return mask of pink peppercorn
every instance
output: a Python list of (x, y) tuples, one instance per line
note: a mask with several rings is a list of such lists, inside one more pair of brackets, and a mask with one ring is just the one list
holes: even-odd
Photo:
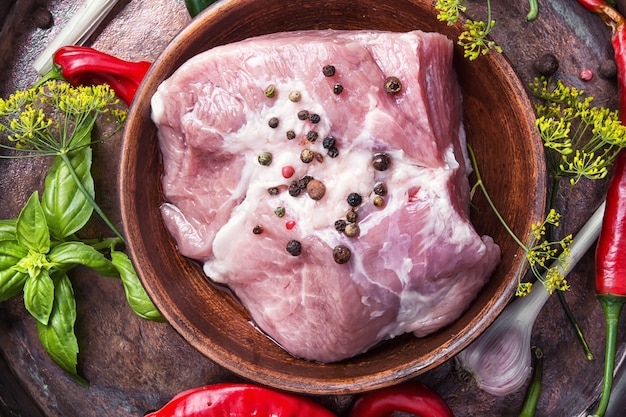
[(288, 221), (287, 221), (285, 226), (286, 226), (287, 229), (290, 230), (294, 228), (296, 224), (296, 222), (292, 220)]
[(293, 176), (295, 172), (295, 169), (291, 166), (285, 166), (283, 167), (282, 168), (282, 176), (285, 178), (289, 178)]
[(584, 69), (580, 71), (579, 78), (584, 81), (590, 81), (593, 77), (593, 72), (590, 70), (588, 69)]

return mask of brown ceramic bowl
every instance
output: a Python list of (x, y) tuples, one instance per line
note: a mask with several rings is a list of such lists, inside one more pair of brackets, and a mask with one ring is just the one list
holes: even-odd
[[(409, 335), (395, 338), (366, 353), (340, 363), (320, 364), (294, 358), (251, 326), (246, 312), (231, 298), (211, 285), (198, 265), (179, 255), (173, 240), (162, 222), (159, 207), (163, 201), (160, 187), (161, 163), (156, 137), (156, 129), (150, 118), (150, 99), (159, 84), (186, 60), (211, 47), (266, 33), (302, 29), (368, 29), (406, 31), (417, 29), (441, 32), (456, 40), (460, 29), (438, 22), (432, 0), (333, 0), (312, 2), (308, 0), (230, 0), (217, 3), (194, 20), (173, 39), (153, 65), (138, 93), (127, 120), (121, 171), (121, 204), (128, 248), (147, 291), (170, 324), (194, 347), (218, 364), (248, 379), (277, 388), (312, 394), (347, 394), (383, 387), (418, 375), (447, 361), (466, 346), (493, 321), (511, 298), (517, 283), (516, 276), (522, 267), (523, 253), (507, 235), (481, 196), (474, 199), (473, 221), (479, 233), (491, 235), (502, 248), (502, 261), (490, 281), (465, 313), (453, 324), (427, 337), (419, 338)], [(534, 128), (534, 114), (526, 93), (504, 56), (495, 53), (471, 62), (463, 58), (462, 50), (456, 49), (455, 63), (464, 95), (465, 124), (469, 142), (478, 156), (481, 172), (493, 199), (518, 236), (525, 236), (544, 211), (545, 183), (543, 148)]]

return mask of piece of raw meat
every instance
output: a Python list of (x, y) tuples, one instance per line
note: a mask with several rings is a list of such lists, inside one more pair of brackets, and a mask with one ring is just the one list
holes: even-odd
[[(462, 122), (462, 98), (452, 63), (453, 43), (443, 35), (417, 31), (406, 33), (325, 30), (273, 34), (215, 48), (190, 59), (160, 86), (152, 100), (153, 120), (157, 126), (164, 167), (163, 190), (167, 202), (162, 207), (163, 218), (183, 255), (203, 262), (205, 273), (217, 283), (228, 285), (250, 313), (256, 325), (294, 356), (322, 362), (338, 361), (362, 353), (379, 342), (407, 332), (423, 337), (453, 322), (468, 307), (499, 262), (500, 250), (490, 237), (478, 235), (468, 219), (470, 171)], [(296, 180), (313, 178), (325, 186), (324, 196), (316, 200), (304, 189), (295, 197)], [(334, 223), (355, 211), (359, 219), (344, 231), (338, 231)], [(333, 249), (340, 245), (349, 249), (351, 256), (345, 264), (334, 261)], [(386, 170), (375, 169), (372, 158), (382, 153), (390, 160)], [(387, 77), (397, 78), (391, 87), (402, 87), (395, 95), (385, 91)], [(287, 252), (288, 241), (298, 241), (301, 254)], [(347, 199), (354, 192), (363, 198), (353, 209)], [(271, 163), (259, 162), (260, 154), (271, 153)], [(301, 161), (304, 148), (312, 152), (308, 163)], [(357, 236), (348, 236), (357, 225)]]

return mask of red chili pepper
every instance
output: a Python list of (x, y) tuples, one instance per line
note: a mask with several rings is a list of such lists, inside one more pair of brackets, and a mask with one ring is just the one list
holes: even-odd
[(322, 406), (306, 398), (251, 384), (221, 383), (192, 389), (181, 393), (176, 396), (161, 409), (145, 416), (145, 417), (247, 417), (336, 417), (336, 415)]
[[(603, 417), (608, 407), (612, 388), (616, 352), (619, 318), (626, 300), (626, 151), (620, 151), (614, 166), (614, 172), (609, 185), (603, 222), (596, 250), (596, 273), (595, 286), (597, 297), (602, 307), (606, 322), (606, 344), (602, 394), (594, 416)], [(581, 4), (600, 16), (612, 29), (612, 42), (618, 75), (618, 98), (621, 123), (626, 121), (626, 21), (618, 11), (601, 0), (578, 0)]]
[(443, 399), (434, 391), (426, 385), (415, 382), (408, 382), (399, 385), (385, 388), (367, 393), (360, 397), (355, 403), (350, 412), (349, 417), (391, 417), (397, 412), (404, 412), (414, 414), (421, 417), (454, 417), (453, 412)]
[(81, 46), (63, 46), (55, 52), (53, 69), (36, 84), (40, 84), (50, 79), (64, 79), (74, 86), (81, 85), (87, 85), (108, 84), (125, 103), (130, 106), (137, 90), (152, 63), (145, 61), (130, 62), (124, 60), (89, 47)]

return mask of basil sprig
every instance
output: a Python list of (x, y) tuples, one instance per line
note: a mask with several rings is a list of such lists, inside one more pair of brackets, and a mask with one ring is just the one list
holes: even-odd
[[(77, 373), (77, 361), (79, 345), (75, 332), (76, 302), (69, 272), (77, 266), (83, 266), (91, 269), (102, 276), (121, 280), (128, 304), (137, 315), (145, 319), (162, 322), (163, 318), (146, 293), (128, 256), (116, 248), (124, 243), (122, 236), (114, 229), (116, 237), (101, 239), (81, 239), (77, 235), (90, 219), (95, 211), (106, 220), (95, 202), (95, 189), (91, 169), (92, 161), (91, 136), (98, 113), (90, 113), (87, 108), (76, 120), (70, 139), (56, 155), (48, 171), (41, 199), (38, 191), (33, 192), (16, 219), (0, 220), (0, 302), (23, 293), (25, 308), (36, 320), (39, 339), (52, 360), (81, 384), (89, 383)], [(16, 134), (11, 138), (26, 141), (29, 136)], [(7, 102), (3, 102), (4, 107), (8, 107)]]

